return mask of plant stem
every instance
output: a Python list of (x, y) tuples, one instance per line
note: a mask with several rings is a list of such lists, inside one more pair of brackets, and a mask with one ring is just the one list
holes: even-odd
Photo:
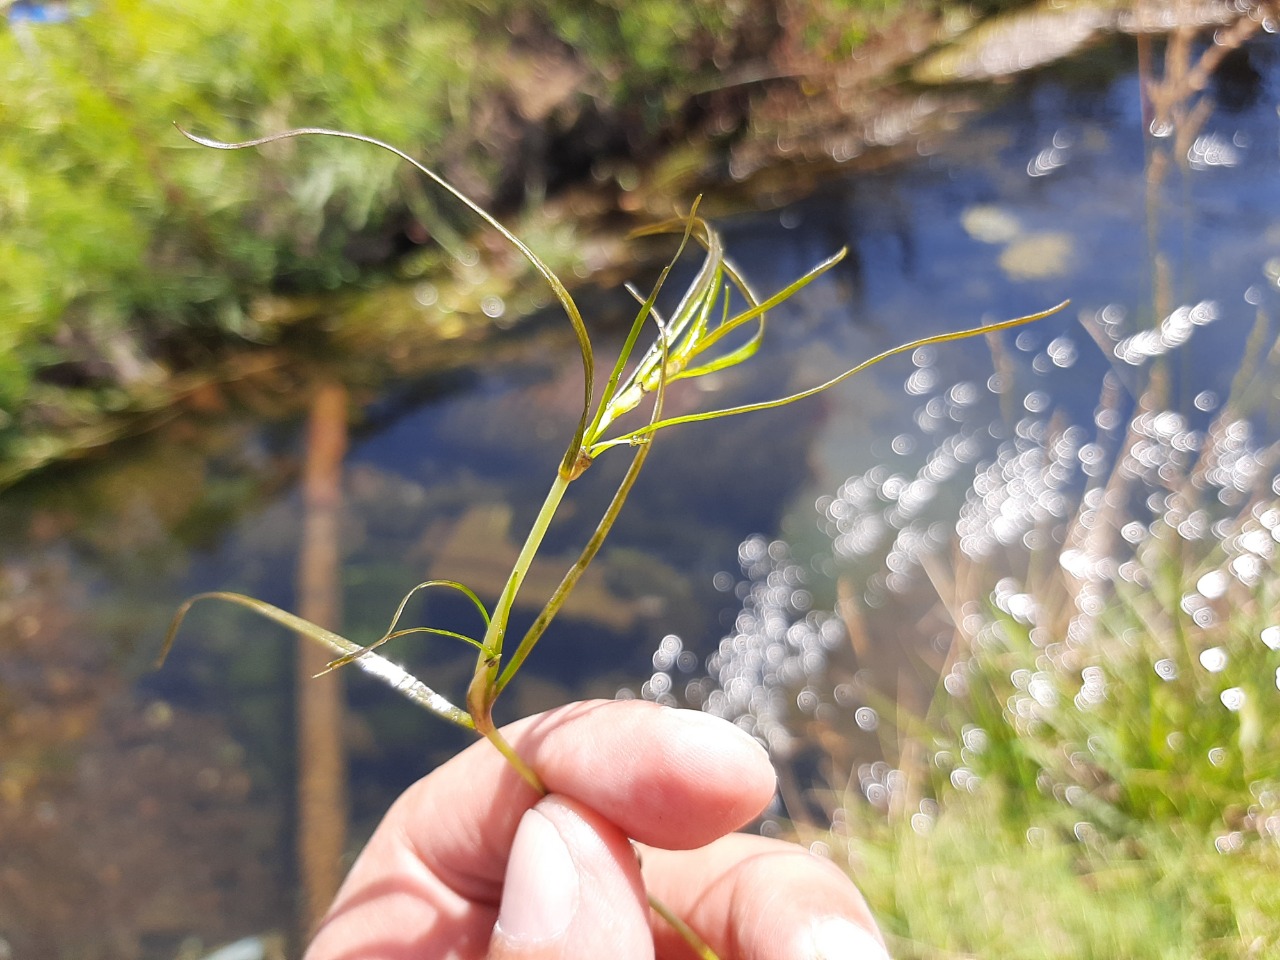
[(508, 620), (518, 592), (571, 480), (562, 467), (558, 472), (529, 532), (493, 611), (492, 618), (485, 635), (477, 668), (478, 673), (487, 657), (500, 658)]
[(573, 565), (565, 574), (560, 583), (522, 639), (497, 680), (494, 690), (496, 698), (515, 675), (560, 608), (571, 591), (596, 555), (615, 522), (648, 454), (651, 444), (646, 442), (639, 445), (626, 473), (596, 529)]
[(545, 795), (547, 791), (540, 778), (530, 765), (524, 761), (497, 729), (492, 720), (492, 703), (495, 697), (493, 680), (499, 662), (495, 656), (480, 660), (467, 693), (467, 706), (476, 729), (490, 742), (525, 781), (540, 795)]
[(497, 681), (507, 623), (518, 592), (572, 479), (561, 465), (527, 536), (495, 607), (483, 641), (473, 677), (467, 693), (467, 708), (478, 732), (487, 738), (522, 778), (541, 794), (546, 792), (537, 774), (517, 753), (496, 729), (492, 719), (492, 706), (500, 690)]
[(718, 955), (713, 950), (688, 924), (657, 898), (650, 894), (648, 900), (650, 907), (671, 926), (679, 934), (698, 957), (702, 960), (719, 960)]

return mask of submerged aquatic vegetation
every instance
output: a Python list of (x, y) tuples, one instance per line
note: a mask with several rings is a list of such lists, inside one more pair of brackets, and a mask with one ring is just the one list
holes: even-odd
[[(164, 645), (162, 660), (192, 604), (202, 599), (221, 599), (240, 604), (338, 653), (329, 670), (353, 663), (440, 717), (484, 735), (536, 791), (545, 792), (537, 773), (506, 743), (492, 720), (494, 703), (513, 679), (600, 548), (620, 512), (659, 432), (673, 426), (773, 408), (815, 395), (890, 356), (935, 344), (1021, 325), (1049, 315), (1064, 306), (995, 324), (927, 337), (887, 350), (812, 388), (774, 400), (664, 418), (664, 398), (671, 383), (717, 372), (750, 359), (762, 346), (768, 311), (798, 292), (841, 260), (842, 250), (769, 297), (759, 298), (725, 256), (716, 230), (693, 209), (688, 214), (638, 231), (638, 235), (678, 236), (676, 252), (648, 294), (631, 291), (641, 305), (598, 397), (596, 393), (596, 358), (584, 319), (564, 284), (536, 253), (459, 190), (400, 150), (370, 137), (309, 127), (240, 143), (224, 143), (187, 134), (195, 142), (217, 149), (240, 149), (307, 134), (355, 140), (387, 150), (409, 163), (513, 245), (551, 288), (576, 335), (583, 371), (583, 404), (570, 441), (501, 593), (490, 607), (466, 585), (452, 580), (433, 580), (416, 585), (402, 600), (384, 634), (366, 647), (263, 601), (229, 592), (203, 593), (187, 600), (175, 616)], [(602, 454), (614, 448), (631, 448), (631, 463), (593, 533), (526, 633), (513, 645), (507, 635), (510, 615), (526, 576), (569, 487)], [(433, 633), (458, 640), (477, 648), (476, 666), (460, 706), (375, 651), (386, 642), (419, 633)], [(427, 626), (399, 627), (408, 600), (420, 591), (438, 588), (461, 592), (476, 608), (485, 629), (473, 636)], [(701, 264), (668, 316), (660, 312), (656, 303), (673, 266), (691, 244), (702, 249)], [(702, 956), (714, 956), (693, 932), (656, 902), (653, 907), (677, 927)], [(641, 337), (650, 326), (657, 330), (648, 348), (636, 350)]]

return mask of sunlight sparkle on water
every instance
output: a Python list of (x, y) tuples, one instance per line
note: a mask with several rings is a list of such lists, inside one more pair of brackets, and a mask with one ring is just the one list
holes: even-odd
[(655, 671), (663, 671), (670, 670), (682, 652), (684, 642), (677, 636), (669, 634), (662, 639), (654, 653), (652, 659)]
[[(731, 631), (706, 663), (707, 677), (688, 686), (688, 701), (739, 724), (783, 760), (812, 738), (805, 726), (843, 716), (856, 735), (876, 732), (882, 719), (868, 701), (870, 670), (838, 683), (830, 652), (849, 643), (841, 616), (814, 608), (826, 577), (861, 586), (863, 608), (870, 615), (928, 588), (940, 559), (946, 564), (953, 542), (973, 568), (1002, 574), (986, 600), (963, 603), (955, 613), (955, 633), (972, 653), (954, 660), (939, 679), (946, 696), (965, 699), (988, 680), (977, 665), (986, 653), (999, 657), (1022, 647), (988, 731), (971, 725), (931, 758), (957, 791), (977, 791), (995, 724), (1007, 723), (1017, 735), (1035, 737), (1065, 715), (1107, 717), (1130, 692), (1119, 657), (1134, 656), (1164, 684), (1198, 683), (1215, 674), (1223, 707), (1234, 713), (1251, 707), (1241, 673), (1251, 668), (1217, 639), (1242, 587), (1255, 587), (1271, 568), (1280, 538), (1280, 504), (1260, 496), (1274, 476), (1280, 448), (1262, 447), (1244, 413), (1208, 389), (1183, 406), (1167, 404), (1156, 388), (1136, 392), (1129, 372), (1108, 371), (1091, 421), (1073, 423), (1058, 413), (1052, 378), (1076, 365), (1088, 343), (1023, 329), (1016, 337), (1016, 366), (983, 380), (945, 382), (932, 349), (917, 351), (903, 389), (918, 399), (913, 426), (890, 435), (887, 458), (814, 500), (818, 528), (830, 537), (831, 555), (801, 564), (785, 541), (751, 537), (738, 548), (744, 578), (733, 589), (743, 604)], [(1210, 633), (1188, 633), (1201, 652), (1147, 646), (1137, 627), (1117, 628), (1106, 615), (1135, 591), (1148, 592), (1161, 574), (1153, 560), (1171, 549), (1197, 557), (1169, 612)], [(1089, 317), (1120, 359), (1137, 366), (1187, 344), (1194, 330), (1217, 319), (1218, 307), (1208, 300), (1176, 309), (1153, 331), (1128, 335), (1125, 310), (1110, 304)], [(871, 805), (888, 810), (898, 772), (880, 764), (859, 767), (859, 790)], [(1043, 571), (1009, 576), (1005, 557), (1045, 554), (1067, 592), (1060, 601), (1043, 592)], [(1043, 783), (1042, 788), (1063, 802), (1091, 800), (1092, 782)], [(1106, 750), (1092, 741), (1069, 779), (1094, 776)], [(1163, 738), (1171, 752), (1208, 749), (1194, 731), (1173, 731)], [(1280, 651), (1280, 624), (1254, 628), (1267, 648)], [(1227, 747), (1213, 747), (1208, 760), (1219, 767), (1233, 761)], [(1082, 841), (1097, 837), (1097, 828), (1085, 821), (1076, 826)], [(1099, 656), (1098, 640), (1115, 641), (1106, 657)], [(944, 630), (939, 651), (956, 641)], [(725, 591), (727, 574), (714, 584)]]
[(1201, 652), (1198, 659), (1202, 667), (1210, 673), (1218, 673), (1225, 669), (1228, 663), (1228, 655), (1225, 649), (1221, 647), (1211, 647)]
[(1112, 350), (1116, 358), (1130, 365), (1138, 366), (1183, 344), (1190, 338), (1194, 327), (1207, 324), (1217, 319), (1219, 314), (1216, 303), (1206, 300), (1191, 306), (1180, 306), (1162, 321), (1158, 329), (1144, 330), (1120, 340)]
[(1188, 162), (1193, 169), (1202, 170), (1214, 167), (1233, 167), (1239, 164), (1241, 151), (1236, 144), (1214, 133), (1207, 133), (1197, 137), (1188, 151), (1187, 156)]
[(1220, 695), (1220, 699), (1223, 705), (1229, 710), (1233, 712), (1239, 711), (1244, 705), (1246, 698), (1245, 691), (1240, 687), (1232, 687), (1222, 691)]
[(1216, 850), (1222, 854), (1227, 854), (1235, 852), (1243, 848), (1244, 842), (1243, 834), (1237, 830), (1233, 832), (1217, 837), (1214, 842)]
[(1215, 570), (1204, 575), (1197, 581), (1196, 588), (1206, 599), (1213, 600), (1221, 598), (1225, 593), (1229, 584), (1229, 576), (1225, 571)]
[(1041, 177), (1046, 176), (1065, 164), (1067, 159), (1067, 151), (1054, 146), (1041, 150), (1027, 163), (1027, 174), (1032, 177)]

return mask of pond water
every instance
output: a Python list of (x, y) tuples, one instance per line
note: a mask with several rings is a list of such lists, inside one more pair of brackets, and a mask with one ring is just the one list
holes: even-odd
[[(850, 257), (772, 316), (766, 348), (752, 361), (671, 396), (672, 406), (726, 405), (800, 389), (909, 338), (1037, 311), (1071, 297), (1063, 314), (1003, 337), (930, 348), (892, 360), (821, 398), (752, 417), (686, 427), (663, 434), (593, 574), (546, 637), (501, 706), (514, 716), (583, 696), (629, 695), (703, 704), (757, 732), (783, 760), (813, 759), (815, 723), (850, 744), (821, 754), (850, 765), (872, 757), (875, 719), (852, 681), (860, 674), (905, 700), (926, 698), (945, 660), (930, 627), (893, 605), (929, 585), (920, 560), (961, 533), (967, 557), (1017, 567), (1011, 553), (1050, 551), (1075, 494), (1119, 458), (1132, 415), (1149, 412), (1150, 470), (1189, 470), (1211, 424), (1229, 408), (1241, 473), (1219, 476), (1214, 493), (1257, 481), (1277, 432), (1277, 389), (1267, 375), (1280, 277), (1280, 56), (1269, 35), (1234, 52), (1200, 95), (1144, 99), (1136, 41), (1112, 37), (1059, 64), (963, 93), (986, 104), (953, 133), (925, 135), (912, 159), (833, 178), (786, 208), (721, 221), (729, 253), (761, 292), (775, 289), (844, 245)], [(96, 463), (49, 472), (3, 496), (0, 582), (0, 957), (195, 956), (242, 935), (287, 935), (296, 910), (292, 640), (280, 630), (231, 606), (197, 605), (163, 671), (147, 670), (180, 599), (203, 590), (241, 591), (293, 610), (306, 511), (297, 481), (304, 454), (304, 418), (259, 419), (241, 406), (185, 416)], [(341, 574), (344, 633), (366, 642), (380, 634), (404, 591), (427, 577), (456, 577), (491, 599), (555, 470), (581, 388), (571, 340), (559, 324), (537, 322), (478, 366), (352, 400), (361, 407), (342, 469)], [(398, 791), (467, 742), (464, 735), (349, 670), (344, 725), (352, 848)], [(526, 592), (546, 593), (600, 514), (626, 463), (604, 456), (578, 484)], [(391, 655), (457, 698), (473, 657), (456, 641), (408, 638)], [(466, 600), (438, 592), (410, 616), (461, 632), (477, 630)]]

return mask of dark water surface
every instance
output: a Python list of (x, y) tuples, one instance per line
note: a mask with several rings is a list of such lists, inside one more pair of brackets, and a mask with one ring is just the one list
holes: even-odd
[[(760, 291), (774, 290), (843, 245), (847, 262), (773, 315), (766, 348), (752, 361), (671, 396), (672, 409), (736, 403), (801, 389), (906, 339), (1073, 302), (1063, 314), (989, 344), (980, 339), (903, 356), (816, 400), (750, 417), (664, 433), (597, 567), (512, 687), (502, 707), (513, 716), (584, 696), (638, 695), (710, 702), (785, 752), (804, 727), (790, 720), (813, 684), (804, 667), (770, 693), (748, 669), (736, 680), (705, 659), (738, 629), (754, 583), (799, 556), (804, 579), (786, 594), (792, 610), (832, 610), (840, 581), (854, 570), (868, 599), (893, 591), (892, 518), (877, 531), (846, 522), (864, 496), (911, 511), (902, 489), (945, 437), (972, 438), (979, 450), (956, 458), (957, 500), (1001, 442), (1056, 412), (1059, 424), (1099, 429), (1099, 394), (1110, 388), (1124, 420), (1147, 382), (1143, 356), (1166, 355), (1166, 406), (1196, 431), (1224, 404), (1258, 318), (1274, 340), (1280, 258), (1280, 65), (1270, 36), (1237, 51), (1209, 85), (1216, 106), (1193, 132), (1144, 108), (1134, 40), (1114, 39), (1073, 60), (980, 91), (991, 103), (956, 135), (923, 140), (915, 160), (829, 182), (786, 209), (723, 221), (727, 249)], [(234, 938), (291, 930), (296, 904), (292, 639), (231, 606), (197, 606), (163, 672), (147, 672), (176, 604), (195, 591), (232, 589), (293, 609), (304, 510), (296, 481), (303, 452), (302, 418), (267, 421), (226, 411), (187, 419), (120, 449), (100, 463), (50, 472), (3, 496), (0, 613), (0, 957), (194, 957)], [(563, 454), (581, 387), (570, 337), (547, 326), (489, 364), (438, 381), (395, 386), (370, 402), (356, 425), (343, 471), (343, 632), (365, 642), (380, 634), (402, 593), (426, 577), (457, 577), (491, 600)], [(349, 670), (346, 725), (353, 848), (397, 792), (468, 741), (458, 732)], [(579, 483), (545, 550), (563, 568), (591, 528), (626, 466), (623, 455), (602, 458)], [(473, 658), (459, 642), (404, 639), (391, 655), (459, 700)], [(1260, 377), (1233, 394), (1260, 447), (1276, 439), (1276, 386)], [(465, 633), (479, 629), (465, 600), (440, 592), (412, 616)], [(819, 630), (817, 666), (837, 671), (844, 633)], [(559, 576), (554, 561), (533, 575), (530, 593)], [(994, 544), (1004, 544), (998, 511), (986, 523)], [(1035, 550), (1016, 516), (1008, 536)], [(910, 642), (873, 632), (872, 643)], [(917, 492), (935, 508), (945, 494)]]

